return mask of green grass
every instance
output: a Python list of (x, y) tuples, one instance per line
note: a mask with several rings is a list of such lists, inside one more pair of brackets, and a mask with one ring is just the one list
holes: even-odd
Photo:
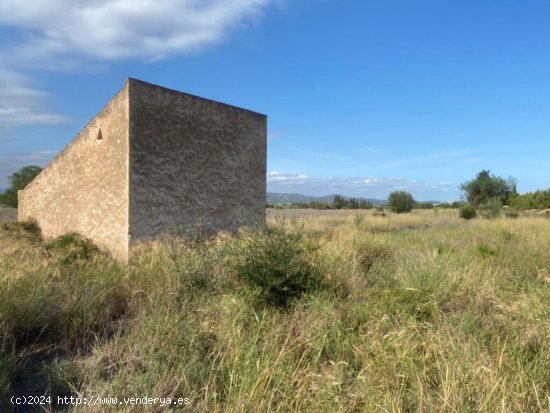
[[(212, 239), (171, 237), (138, 247), (130, 265), (118, 264), (76, 234), (44, 243), (32, 225), (0, 224), (0, 411), (10, 411), (9, 395), (34, 393), (135, 397), (187, 397), (191, 400), (184, 412), (541, 412), (550, 410), (550, 221), (542, 217), (528, 217), (461, 220), (456, 210), (416, 210), (409, 214), (374, 216), (374, 212), (307, 213), (302, 221), (287, 222), (270, 217), (268, 228)], [(144, 411), (135, 405), (123, 411)], [(100, 411), (121, 411), (105, 406)], [(158, 404), (149, 411), (163, 411)]]

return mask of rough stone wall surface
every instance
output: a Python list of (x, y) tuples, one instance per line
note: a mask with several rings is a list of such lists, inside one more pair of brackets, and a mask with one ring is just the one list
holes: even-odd
[[(77, 231), (90, 238), (99, 246), (112, 252), (115, 257), (125, 260), (128, 255), (128, 166), (129, 162), (128, 115), (128, 85), (126, 85), (50, 164), (19, 194), (19, 220), (33, 218), (37, 220), (44, 236), (48, 238), (55, 237), (68, 232)], [(101, 129), (102, 140), (96, 139)]]
[(199, 227), (211, 234), (220, 230), (234, 231), (239, 227), (265, 221), (266, 129), (267, 119), (264, 115), (135, 80), (130, 78), (126, 85), (50, 164), (19, 194), (19, 220), (32, 218), (37, 220), (46, 239), (74, 231), (80, 232), (121, 260), (127, 261), (132, 241), (147, 240), (171, 230), (192, 230)]
[(267, 119), (264, 115), (131, 79), (129, 83), (130, 131), (130, 209), (129, 216), (130, 242), (154, 237), (168, 230), (193, 230), (197, 226), (210, 233), (222, 230), (235, 231), (238, 227), (265, 221), (266, 183), (266, 135)]

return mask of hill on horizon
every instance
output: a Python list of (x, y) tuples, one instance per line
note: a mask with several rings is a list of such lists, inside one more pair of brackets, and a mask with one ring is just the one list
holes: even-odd
[[(285, 204), (313, 202), (318, 202), (322, 203), (331, 204), (336, 194), (331, 194), (323, 196), (313, 196), (305, 195), (297, 193), (283, 193), (267, 192), (266, 197), (266, 202), (269, 204), (278, 205)], [(385, 200), (359, 197), (355, 199), (364, 200), (370, 202), (374, 205), (380, 205), (385, 204), (388, 202)], [(344, 198), (348, 199), (352, 197), (345, 196)]]

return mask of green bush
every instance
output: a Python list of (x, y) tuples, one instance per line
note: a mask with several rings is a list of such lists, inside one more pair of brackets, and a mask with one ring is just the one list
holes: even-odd
[(511, 197), (509, 205), (516, 208), (523, 209), (545, 209), (550, 208), (550, 189), (545, 190), (540, 190), (533, 192), (526, 193), (521, 195), (515, 195)]
[(280, 307), (286, 307), (303, 294), (322, 285), (315, 265), (318, 247), (315, 243), (305, 237), (303, 226), (297, 225), (290, 225), (284, 222), (273, 226), (260, 226), (255, 229), (241, 232), (235, 241), (231, 253), (231, 265), (237, 276), (259, 292), (260, 298), (268, 304)]
[(473, 205), (469, 204), (467, 204), (460, 208), (459, 212), (459, 216), (464, 219), (469, 220), (475, 218), (477, 215), (476, 209)]
[(403, 191), (395, 191), (390, 194), (388, 200), (388, 205), (391, 211), (397, 213), (404, 213), (409, 212), (414, 208), (415, 202), (411, 194), (407, 192)]

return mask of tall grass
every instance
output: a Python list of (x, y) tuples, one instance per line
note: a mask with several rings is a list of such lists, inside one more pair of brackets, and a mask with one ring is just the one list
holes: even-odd
[[(550, 410), (550, 220), (541, 217), (463, 221), (455, 210), (443, 211), (415, 211), (410, 214), (374, 216), (372, 211), (308, 216), (302, 222), (270, 220), (268, 228), (244, 231), (236, 236), (221, 235), (214, 239), (170, 237), (136, 248), (134, 260), (127, 266), (119, 265), (77, 236), (46, 243), (29, 227), (5, 223), (0, 230), (0, 328), (2, 351), (0, 358), (0, 411), (10, 411), (9, 395), (37, 393), (131, 397), (188, 397), (191, 403), (182, 410), (196, 412), (322, 412), (534, 412)], [(124, 406), (125, 411), (144, 411), (144, 406)], [(102, 406), (101, 411), (121, 411), (120, 406)], [(150, 411), (166, 411), (158, 405), (148, 407)]]

